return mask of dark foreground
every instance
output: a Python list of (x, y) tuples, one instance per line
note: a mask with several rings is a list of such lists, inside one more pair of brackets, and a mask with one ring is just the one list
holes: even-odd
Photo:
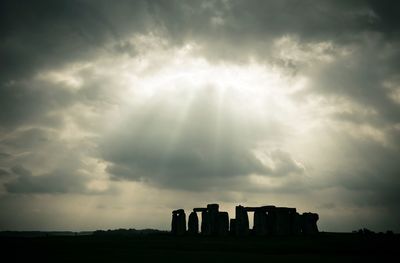
[(280, 237), (255, 237), (239, 238), (229, 237), (223, 238), (219, 237), (176, 237), (164, 234), (136, 236), (97, 236), (93, 235), (81, 236), (8, 237), (0, 237), (2, 252), (2, 259), (7, 258), (7, 262), (128, 262), (153, 262), (157, 261), (172, 262), (291, 262), (367, 262), (389, 258), (399, 258), (400, 240), (399, 235), (366, 235), (352, 234), (322, 233), (318, 236)]

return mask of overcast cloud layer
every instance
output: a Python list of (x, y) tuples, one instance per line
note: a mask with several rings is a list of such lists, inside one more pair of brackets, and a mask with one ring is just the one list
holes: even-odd
[(0, 230), (63, 229), (75, 230), (128, 227), (169, 229), (170, 210), (182, 207), (186, 209), (217, 201), (233, 218), (234, 205), (274, 205), (296, 207), (300, 212), (313, 211), (320, 214), (319, 227), (326, 231), (349, 231), (364, 227), (379, 231), (390, 229), (400, 232), (400, 71), (400, 22), (397, 12), (400, 6), (396, 1), (227, 1), (220, 1), (39, 1), (2, 1), (0, 8), (0, 190)]

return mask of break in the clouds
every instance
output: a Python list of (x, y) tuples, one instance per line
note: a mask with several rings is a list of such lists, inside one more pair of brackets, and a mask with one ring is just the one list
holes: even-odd
[(320, 229), (344, 231), (367, 227), (377, 230), (399, 230), (400, 112), (400, 23), (396, 12), (400, 5), (394, 1), (225, 1), (71, 1), (2, 1), (0, 11), (0, 187), (0, 229), (86, 229), (124, 227), (149, 227), (168, 228), (170, 209), (180, 207), (186, 208), (219, 201), (229, 212), (237, 204), (272, 204), (298, 207), (300, 211), (317, 211), (320, 215)]

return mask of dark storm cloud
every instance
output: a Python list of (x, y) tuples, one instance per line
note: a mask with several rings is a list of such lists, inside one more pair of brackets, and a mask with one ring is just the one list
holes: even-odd
[[(393, 3), (381, 3), (373, 2), (373, 5), (366, 1), (273, 1), (252, 0), (248, 1), (225, 1), (167, 2), (161, 1), (153, 6), (154, 13), (165, 31), (171, 42), (179, 44), (186, 41), (192, 41), (201, 45), (201, 54), (212, 60), (246, 61), (250, 58), (261, 61), (271, 61), (274, 57), (273, 42), (280, 37), (290, 35), (298, 38), (303, 42), (319, 42), (328, 41), (342, 45), (359, 42), (359, 35), (368, 32), (377, 32), (385, 34), (396, 31), (393, 25), (386, 21), (396, 19), (385, 5), (393, 5)], [(394, 5), (392, 10), (396, 10)]]
[(373, 0), (369, 0), (368, 2), (375, 15), (379, 18), (379, 22), (377, 26), (378, 30), (386, 33), (390, 37), (399, 37), (400, 35), (399, 28), (400, 30), (400, 19), (397, 13), (400, 7), (400, 3), (397, 1), (383, 0), (385, 1)]
[(292, 173), (297, 174), (301, 174), (304, 172), (304, 168), (300, 164), (296, 162), (290, 154), (281, 150), (275, 150), (270, 153), (270, 157), (274, 164), (274, 171), (271, 175), (283, 176)]
[[(50, 131), (43, 128), (29, 128), (21, 130), (12, 132), (6, 136), (5, 136), (0, 140), (1, 146), (10, 148), (14, 150), (30, 150), (43, 145), (49, 143), (54, 140), (54, 132)], [(4, 159), (10, 159), (14, 158), (13, 154), (3, 153)]]
[[(194, 41), (206, 46), (204, 53), (209, 53), (211, 58), (220, 56), (228, 59), (233, 55), (241, 57), (252, 55), (268, 55), (268, 49), (274, 38), (284, 35), (293, 34), (310, 41), (340, 41), (353, 38), (357, 33), (367, 30), (381, 30), (385, 32), (395, 32), (395, 27), (399, 20), (390, 12), (396, 8), (375, 2), (371, 6), (368, 2), (358, 1), (281, 1), (120, 1), (110, 6), (105, 1), (37, 1), (33, 2), (19, 1), (2, 1), (1, 7), (0, 34), (1, 80), (5, 81), (29, 76), (43, 68), (50, 68), (78, 60), (84, 60), (105, 51), (115, 50), (135, 54), (126, 38), (135, 34), (160, 33), (172, 43), (181, 44), (187, 41)], [(235, 49), (240, 45), (240, 53)]]
[(1, 68), (1, 81), (17, 79), (28, 77), (44, 68), (49, 69), (71, 62), (84, 60), (107, 50), (107, 43), (117, 43), (124, 38), (126, 34), (142, 30), (150, 25), (147, 17), (147, 3), (143, 1), (121, 2), (108, 6), (106, 2), (92, 1), (52, 1), (42, 0), (40, 1), (2, 1), (0, 10), (0, 36), (1, 42), (0, 46)]
[[(88, 168), (84, 160), (86, 156), (83, 155), (77, 146), (70, 145), (65, 145), (59, 137), (58, 133), (53, 130), (47, 130), (43, 128), (32, 128), (13, 132), (0, 141), (0, 147), (4, 148), (15, 153), (13, 154), (6, 154), (4, 159), (0, 159), (0, 163), (5, 167), (9, 167), (9, 172), (4, 170), (7, 174), (7, 181), (4, 185), (5, 189), (11, 193), (69, 193), (67, 192), (90, 194), (100, 194), (106, 192), (89, 189), (87, 186), (91, 180), (96, 179), (87, 172)], [(84, 142), (79, 145), (83, 146)]]
[[(347, 135), (342, 139), (340, 134), (334, 138), (341, 147), (343, 156), (347, 156), (346, 161), (336, 162), (336, 166), (331, 175), (324, 179), (327, 187), (340, 186), (352, 192), (353, 196), (345, 202), (362, 207), (384, 207), (390, 211), (394, 217), (400, 218), (398, 202), (399, 197), (398, 190), (400, 183), (398, 178), (399, 162), (400, 133), (396, 127), (400, 120), (400, 103), (390, 95), (399, 85), (399, 60), (400, 56), (399, 27), (399, 18), (394, 16), (391, 10), (395, 10), (398, 3), (382, 1), (370, 1), (371, 12), (375, 15), (374, 25), (362, 34), (354, 34), (355, 41), (351, 44), (347, 43), (351, 51), (351, 55), (338, 58), (333, 62), (315, 69), (306, 70), (313, 82), (309, 91), (308, 95), (322, 94), (325, 98), (344, 99), (359, 106), (358, 110), (344, 110), (340, 113), (335, 113), (331, 118), (335, 120), (335, 125), (351, 124), (351, 129), (355, 131), (351, 137)], [(365, 137), (356, 133), (363, 127), (369, 127), (371, 135)]]
[(70, 192), (75, 193), (88, 193), (89, 191), (85, 188), (83, 183), (88, 181), (88, 178), (83, 177), (76, 174), (69, 174), (70, 171), (62, 169), (61, 170), (57, 170), (52, 174), (47, 174), (37, 175), (33, 176), (31, 172), (25, 168), (21, 166), (16, 166), (11, 169), (13, 173), (17, 176), (16, 180), (11, 181), (6, 183), (5, 186), (8, 192), (13, 193), (66, 193)]
[(10, 155), (6, 153), (2, 152), (0, 152), (0, 160), (5, 159), (10, 157)]
[[(400, 183), (398, 179), (400, 156), (399, 148), (387, 148), (378, 143), (371, 141), (361, 141), (348, 138), (348, 146), (343, 146), (343, 152), (347, 155), (353, 156), (352, 160), (343, 170), (338, 169), (337, 174), (331, 183), (333, 185), (340, 185), (352, 191), (358, 191), (363, 192), (367, 195), (360, 195), (360, 199), (354, 201), (363, 205), (385, 205), (391, 207), (398, 207), (398, 201), (400, 197), (399, 189)], [(400, 213), (396, 212), (397, 216), (400, 216)]]
[(13, 167), (12, 166), (11, 170), (14, 174), (25, 177), (29, 177), (32, 176), (32, 173), (28, 170), (22, 166), (20, 165), (18, 165)]
[(390, 90), (384, 86), (386, 81), (393, 81), (395, 86), (399, 84), (399, 74), (398, 70), (400, 55), (399, 47), (400, 42), (396, 42), (389, 44), (380, 38), (376, 39), (371, 35), (371, 39), (366, 40), (365, 44), (357, 46), (351, 56), (345, 57), (327, 65), (320, 67), (310, 74), (312, 79), (315, 84), (311, 92), (317, 93), (320, 92), (327, 96), (343, 96), (359, 103), (367, 107), (378, 111), (379, 117), (381, 121), (387, 121), (395, 123), (400, 120), (400, 110), (399, 103), (391, 99), (389, 95)]
[(11, 173), (10, 172), (4, 169), (0, 168), (0, 178), (7, 176)]
[(51, 125), (57, 125), (60, 121), (57, 116), (53, 117), (48, 115), (49, 112), (55, 110), (60, 110), (71, 104), (73, 95), (65, 89), (52, 87), (43, 83), (39, 83), (32, 81), (18, 81), (1, 85), (0, 110), (0, 119), (1, 127), (6, 128), (14, 128), (23, 125), (27, 125), (35, 123), (39, 123)]
[(148, 17), (148, 5), (145, 1), (123, 2), (110, 6), (104, 2), (76, 1), (62, 1), (58, 2), (50, 1), (1, 1), (0, 13), (0, 122), (1, 128), (14, 128), (22, 125), (37, 124), (60, 125), (61, 119), (56, 115), (49, 116), (48, 112), (61, 110), (72, 103), (71, 99), (78, 100), (83, 96), (55, 86), (62, 87), (62, 83), (48, 83), (34, 79), (36, 75), (44, 71), (58, 69), (67, 64), (86, 61), (98, 55), (117, 52), (135, 54), (134, 49), (125, 39), (126, 35), (130, 36), (152, 27)]
[(398, 179), (399, 171), (400, 154), (398, 145), (390, 148), (384, 146), (380, 143), (375, 141), (361, 138), (356, 139), (350, 136), (345, 136), (343, 139), (336, 138), (336, 142), (340, 145), (344, 161), (335, 161), (335, 168), (330, 168), (322, 182), (324, 189), (341, 188), (347, 191), (348, 195), (330, 197), (323, 200), (333, 202), (339, 207), (347, 206), (359, 208), (372, 212), (372, 218), (379, 218), (374, 228), (387, 229), (392, 221), (396, 223), (391, 227), (397, 229), (398, 225), (397, 223), (400, 218), (399, 207), (398, 201), (400, 197), (399, 190), (400, 184), (400, 180)]
[[(90, 41), (91, 36), (99, 37), (98, 34), (103, 35), (103, 30), (104, 26), (90, 12), (82, 3), (72, 1), (68, 1), (56, 3), (52, 1), (40, 1), (36, 2), (16, 1), (3, 1), (1, 10), (1, 56), (3, 63), (0, 69), (2, 72), (2, 80), (18, 79), (39, 71), (42, 67), (53, 67), (79, 56), (84, 56), (86, 52), (91, 52), (96, 41)], [(90, 33), (90, 36), (85, 36), (85, 32), (93, 32), (97, 33)]]

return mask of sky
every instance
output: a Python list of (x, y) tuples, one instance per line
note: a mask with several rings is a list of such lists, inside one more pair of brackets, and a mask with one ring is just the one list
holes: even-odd
[(225, 0), (208, 1), (103, 1), (20, 1), (0, 1), (0, 230), (85, 230), (127, 228), (170, 229), (172, 209), (185, 208), (187, 215), (193, 207), (203, 207), (208, 203), (216, 203), (233, 218), (235, 205), (255, 206), (268, 205), (296, 207), (299, 212), (315, 212), (319, 214), (318, 226), (321, 231), (352, 231), (365, 227), (375, 231), (400, 230), (400, 25), (398, 1)]

